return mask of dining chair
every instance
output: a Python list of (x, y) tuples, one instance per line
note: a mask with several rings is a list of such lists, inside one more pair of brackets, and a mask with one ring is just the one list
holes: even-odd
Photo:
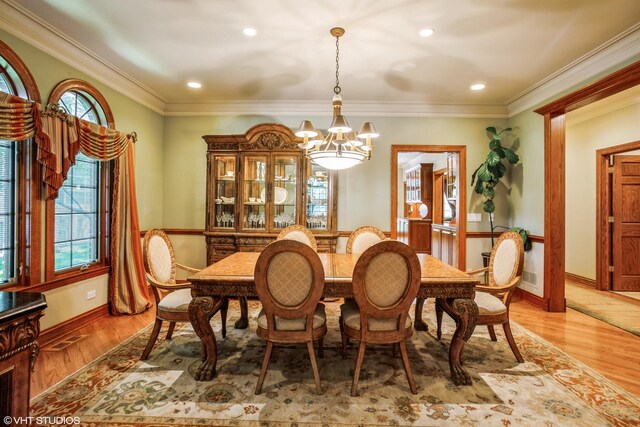
[[(176, 322), (190, 322), (188, 308), (191, 301), (191, 282), (176, 282), (176, 269), (181, 269), (194, 274), (200, 270), (177, 263), (173, 247), (166, 233), (158, 229), (150, 229), (145, 234), (143, 241), (143, 256), (146, 279), (151, 286), (155, 301), (156, 318), (150, 338), (139, 360), (147, 359), (156, 341), (161, 329), (163, 321), (169, 321), (169, 326), (166, 337), (167, 340), (171, 338), (175, 328)], [(220, 309), (222, 324), (222, 336), (226, 337), (226, 320), (228, 303), (225, 299)]]
[(374, 244), (387, 239), (386, 235), (382, 231), (375, 227), (371, 226), (361, 226), (352, 232), (347, 240), (346, 249), (346, 253), (362, 253), (367, 249)]
[(409, 309), (420, 287), (421, 269), (417, 255), (407, 244), (398, 241), (386, 240), (369, 247), (357, 260), (353, 273), (352, 284), (355, 300), (341, 305), (340, 326), (342, 338), (343, 359), (346, 357), (346, 349), (350, 338), (360, 342), (350, 396), (357, 396), (357, 387), (367, 344), (388, 344), (399, 345), (403, 363), (410, 389), (413, 394), (417, 392), (406, 349), (406, 340), (412, 335), (413, 329)]
[(315, 251), (317, 251), (317, 243), (315, 238), (312, 232), (307, 228), (303, 226), (299, 225), (292, 225), (283, 229), (277, 236), (276, 240), (292, 240), (301, 242), (311, 247)]
[(255, 269), (255, 281), (256, 291), (263, 307), (258, 316), (257, 335), (267, 341), (266, 348), (261, 370), (254, 394), (260, 394), (267, 371), (274, 344), (306, 343), (318, 394), (322, 394), (320, 379), (313, 343), (317, 340), (319, 345), (318, 354), (322, 358), (323, 350), (323, 337), (327, 334), (325, 306), (319, 302), (324, 286), (324, 269), (318, 254), (309, 246), (299, 241), (286, 239), (272, 242), (259, 255)]
[[(492, 249), (488, 267), (467, 271), (471, 275), (488, 273), (488, 285), (476, 285), (474, 299), (480, 311), (475, 325), (486, 325), (492, 341), (497, 341), (494, 325), (502, 325), (505, 336), (514, 355), (519, 363), (524, 362), (512, 334), (509, 321), (509, 306), (514, 292), (521, 280), (524, 260), (524, 247), (522, 237), (517, 233), (510, 230), (501, 234)], [(441, 326), (443, 313), (448, 308), (438, 299), (436, 303), (437, 339), (441, 339)]]

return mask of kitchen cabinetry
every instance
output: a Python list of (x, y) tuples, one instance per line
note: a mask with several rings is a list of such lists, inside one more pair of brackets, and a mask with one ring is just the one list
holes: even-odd
[(306, 226), (315, 234), (319, 251), (334, 252), (338, 236), (336, 230), (337, 178), (335, 173), (307, 161), (298, 146), (300, 141), (289, 128), (279, 124), (260, 124), (239, 135), (207, 135), (203, 137), (207, 145), (207, 180), (205, 233), (207, 248), (207, 262), (212, 263), (236, 251), (259, 251), (276, 238), (280, 231), (290, 225), (297, 224)]
[(457, 232), (455, 227), (442, 224), (431, 224), (432, 234), (432, 250), (431, 255), (448, 264), (457, 267), (458, 263), (457, 258)]
[[(400, 234), (406, 231), (406, 242), (417, 252), (431, 253), (431, 230), (433, 199), (433, 163), (421, 163), (409, 169), (405, 173), (405, 208), (406, 230), (399, 230)], [(420, 210), (426, 208), (426, 212)]]

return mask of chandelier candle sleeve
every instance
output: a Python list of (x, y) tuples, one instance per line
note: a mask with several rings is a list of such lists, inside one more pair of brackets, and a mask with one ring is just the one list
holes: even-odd
[(326, 137), (319, 131), (315, 129), (312, 123), (308, 120), (303, 120), (295, 135), (304, 139), (298, 146), (305, 151), (305, 156), (312, 162), (331, 170), (347, 169), (361, 163), (366, 159), (370, 159), (373, 147), (371, 140), (379, 136), (372, 122), (365, 122), (358, 134), (353, 131), (347, 120), (342, 114), (342, 99), (340, 95), (341, 89), (339, 83), (339, 38), (345, 33), (344, 29), (337, 27), (331, 29), (330, 34), (336, 38), (336, 84), (334, 88), (333, 105), (333, 120), (327, 131)]

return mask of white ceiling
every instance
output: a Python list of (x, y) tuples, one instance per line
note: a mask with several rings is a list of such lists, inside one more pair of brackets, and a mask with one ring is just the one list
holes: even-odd
[[(161, 112), (200, 111), (233, 103), (238, 110), (250, 104), (302, 106), (294, 112), (328, 110), (335, 83), (335, 39), (328, 33), (331, 26), (343, 26), (347, 32), (340, 40), (340, 82), (347, 115), (352, 107), (363, 112), (378, 110), (380, 114), (417, 111), (473, 111), (480, 109), (506, 115), (506, 107), (545, 83), (549, 77), (577, 66), (615, 43), (634, 37), (636, 50), (626, 55), (638, 54), (640, 26), (640, 0), (312, 0), (2, 0), (0, 7), (0, 26), (87, 72)], [(259, 34), (251, 39), (242, 34), (243, 27), (255, 27)], [(477, 81), (487, 84), (483, 92), (471, 92), (468, 87)], [(419, 38), (418, 30), (428, 27), (436, 30), (430, 38)], [(186, 87), (187, 80), (199, 80), (204, 87), (197, 91)]]

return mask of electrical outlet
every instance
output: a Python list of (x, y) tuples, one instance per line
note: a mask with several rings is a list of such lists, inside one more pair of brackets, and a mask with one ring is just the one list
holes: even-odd
[(92, 299), (96, 297), (96, 290), (92, 290), (87, 292), (87, 300), (88, 300)]
[(470, 222), (481, 222), (482, 220), (482, 214), (480, 213), (468, 213), (467, 216), (467, 221)]

